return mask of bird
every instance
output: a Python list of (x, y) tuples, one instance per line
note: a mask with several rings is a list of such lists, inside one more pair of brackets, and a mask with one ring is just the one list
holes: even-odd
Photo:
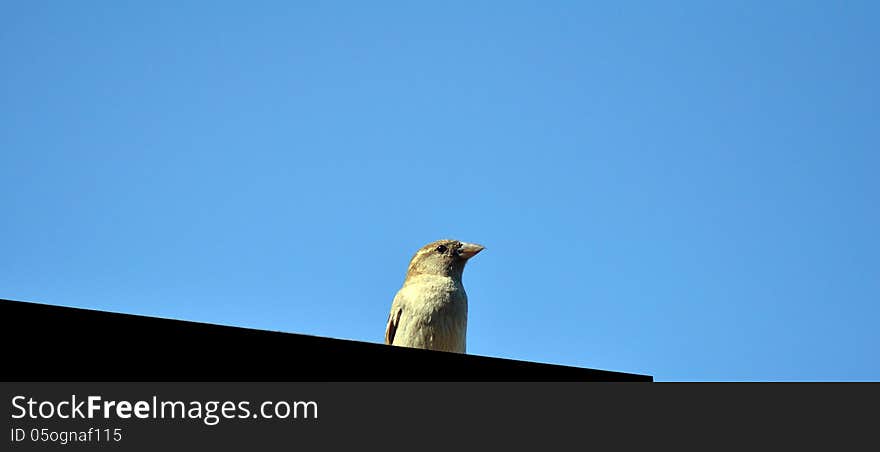
[(389, 345), (461, 353), (466, 353), (466, 343), (468, 298), (462, 283), (462, 276), (465, 265), (469, 260), (484, 249), (482, 245), (447, 239), (432, 242), (419, 249), (410, 260), (404, 283), (394, 297), (385, 330), (385, 344)]

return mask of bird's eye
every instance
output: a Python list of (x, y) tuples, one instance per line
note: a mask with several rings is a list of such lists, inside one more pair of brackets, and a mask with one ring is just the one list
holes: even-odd
[(444, 253), (449, 249), (444, 245), (439, 245), (436, 249), (437, 252), (440, 253)]

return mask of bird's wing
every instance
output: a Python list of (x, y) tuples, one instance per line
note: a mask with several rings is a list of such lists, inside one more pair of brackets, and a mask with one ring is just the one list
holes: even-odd
[(385, 344), (392, 345), (399, 323), (403, 308), (403, 304), (400, 296), (399, 295), (394, 298), (386, 327), (385, 334)]

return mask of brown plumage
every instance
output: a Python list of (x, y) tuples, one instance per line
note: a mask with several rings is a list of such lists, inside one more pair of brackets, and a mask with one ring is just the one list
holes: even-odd
[(394, 298), (386, 326), (385, 343), (391, 345), (464, 353), (466, 349), (467, 309), (467, 296), (461, 280), (466, 262), (485, 248), (480, 245), (452, 240), (440, 240), (426, 245), (416, 252), (410, 262), (404, 283)]

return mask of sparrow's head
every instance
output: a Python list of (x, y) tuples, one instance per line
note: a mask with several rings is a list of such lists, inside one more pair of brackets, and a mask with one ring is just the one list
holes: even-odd
[(485, 248), (481, 245), (463, 242), (455, 240), (439, 240), (426, 245), (417, 251), (410, 262), (406, 278), (417, 275), (424, 274), (443, 276), (448, 276), (460, 279), (466, 262)]

